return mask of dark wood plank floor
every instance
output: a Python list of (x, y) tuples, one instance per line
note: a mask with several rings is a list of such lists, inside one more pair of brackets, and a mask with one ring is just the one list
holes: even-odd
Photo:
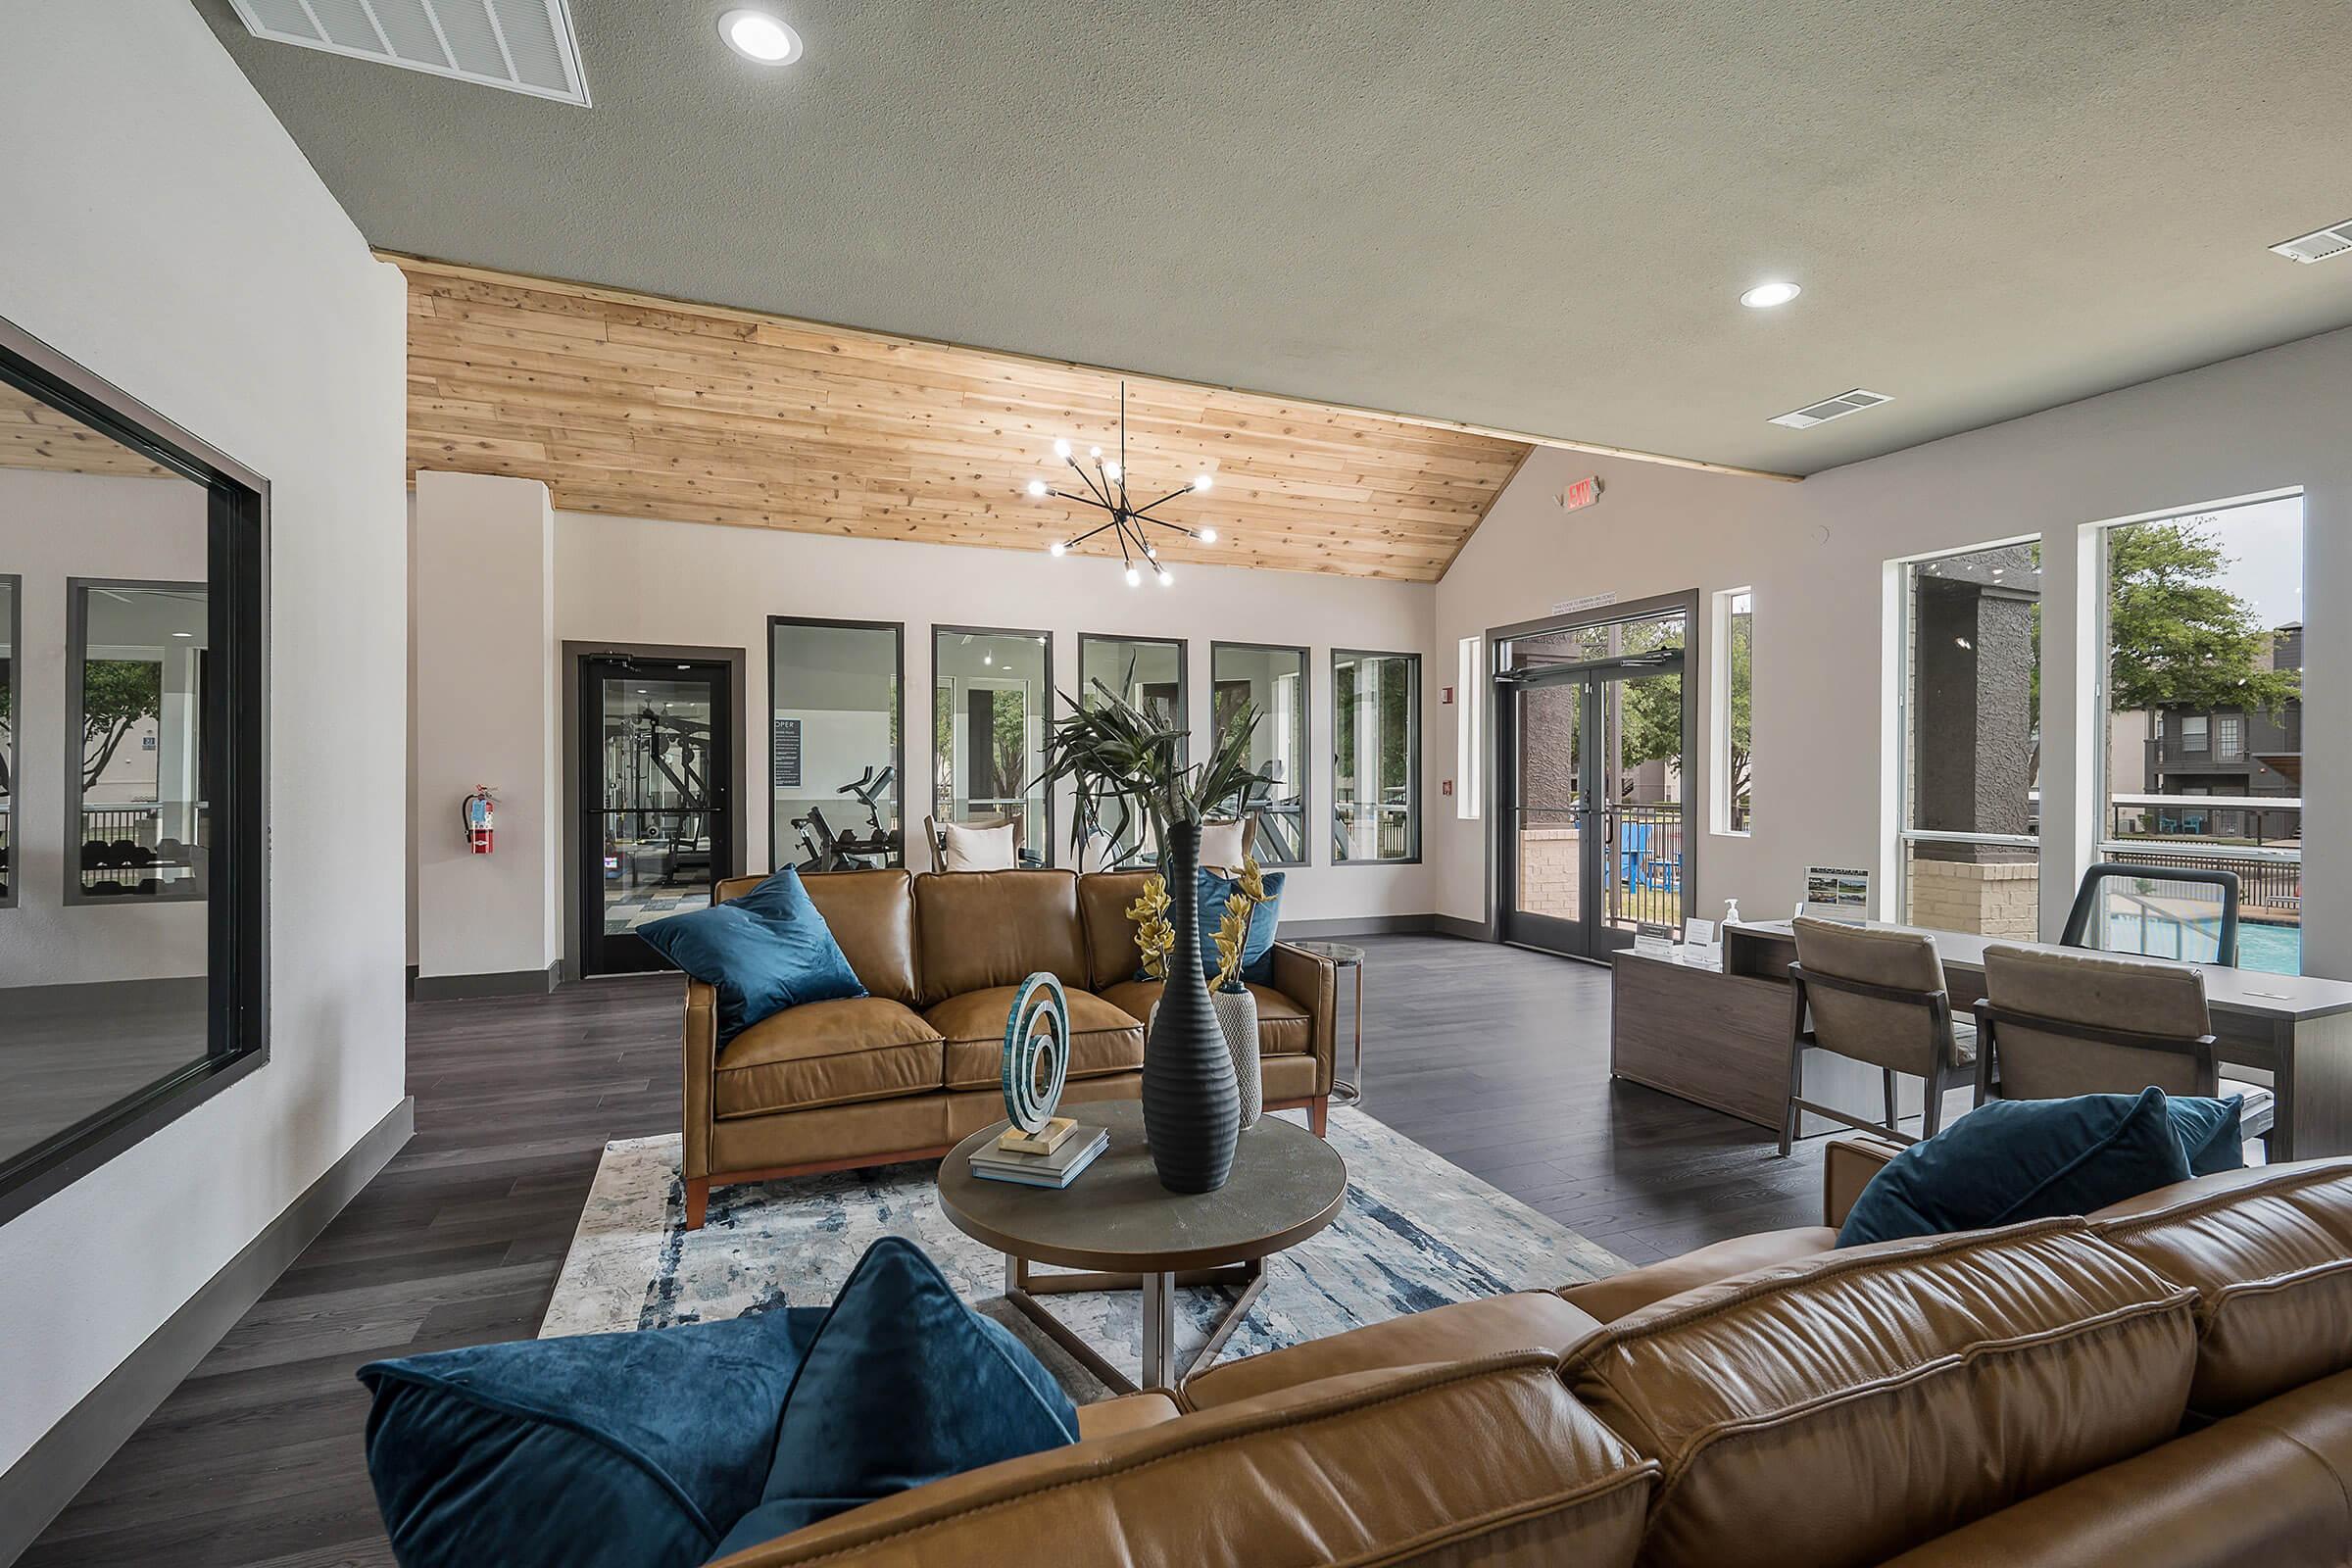
[[(575, 985), (547, 998), (418, 1004), (410, 1013), (410, 1083), (416, 1100), (416, 1136), (240, 1323), (22, 1559), (23, 1568), (139, 1563), (314, 1568), (390, 1564), (360, 1451), (367, 1399), (351, 1374), (368, 1358), (534, 1335), (606, 1140), (672, 1130), (677, 1122), (678, 981), (655, 977)], [(1607, 971), (1513, 950), (1430, 937), (1367, 940), (1366, 1111), (1634, 1262), (1655, 1259), (1727, 1235), (1817, 1221), (1819, 1143), (1782, 1162), (1764, 1131), (1606, 1076)]]

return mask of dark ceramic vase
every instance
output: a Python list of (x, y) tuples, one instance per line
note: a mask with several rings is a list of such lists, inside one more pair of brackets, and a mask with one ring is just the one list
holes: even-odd
[(1198, 859), (1201, 828), (1196, 822), (1170, 825), (1160, 866), (1170, 901), (1169, 919), (1174, 935), (1161, 996), (1149, 1035), (1143, 1068), (1142, 1104), (1147, 1140), (1162, 1186), (1174, 1193), (1206, 1193), (1222, 1188), (1230, 1174), (1240, 1126), (1240, 1104), (1232, 1058), (1205, 986), (1198, 918)]

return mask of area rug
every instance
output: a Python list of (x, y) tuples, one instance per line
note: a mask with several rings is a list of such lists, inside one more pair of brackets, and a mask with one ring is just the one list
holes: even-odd
[[(727, 1318), (775, 1306), (828, 1303), (866, 1246), (885, 1234), (915, 1240), (976, 1307), (1016, 1326), (1041, 1353), (1052, 1342), (1004, 1309), (1004, 1255), (956, 1231), (937, 1203), (933, 1161), (716, 1189), (702, 1231), (684, 1230), (679, 1139), (673, 1135), (609, 1143), (540, 1331), (541, 1337), (642, 1329)], [(1325, 1231), (1271, 1260), (1265, 1291), (1217, 1357), (1224, 1360), (1309, 1341), (1416, 1310), (1523, 1288), (1550, 1288), (1605, 1276), (1627, 1267), (1621, 1259), (1357, 1110), (1335, 1109), (1328, 1135), (1348, 1165), (1345, 1209)], [(1049, 1297), (1050, 1309), (1115, 1366), (1135, 1365), (1141, 1334), (1140, 1301), (1134, 1292), (1091, 1292)], [(1179, 1292), (1179, 1350), (1205, 1341), (1221, 1306), (1217, 1288)], [(1049, 1361), (1068, 1384), (1077, 1363), (1057, 1354)], [(1082, 1401), (1105, 1392), (1086, 1379), (1070, 1390)]]

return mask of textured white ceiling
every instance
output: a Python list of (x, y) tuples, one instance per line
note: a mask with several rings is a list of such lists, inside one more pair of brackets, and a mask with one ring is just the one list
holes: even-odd
[[(2263, 247), (2352, 215), (2352, 6), (2341, 0), (1783, 0), (1773, 4), (1402, 0), (767, 0), (808, 41), (803, 64), (767, 71), (738, 60), (714, 34), (721, 0), (573, 0), (594, 108), (580, 110), (251, 39), (222, 0), (195, 1), (372, 243), (412, 253), (942, 339), (1770, 469), (1804, 473), (2352, 321), (2352, 259), (2303, 268)], [(1893, 395), (1894, 404), (1800, 433), (1766, 418), (1858, 385)], [(1740, 309), (1738, 292), (1774, 275), (1801, 281), (1804, 298), (1775, 313)]]

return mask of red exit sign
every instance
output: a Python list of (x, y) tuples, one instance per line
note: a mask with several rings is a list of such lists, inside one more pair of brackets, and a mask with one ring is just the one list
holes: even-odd
[(1560, 495), (1560, 503), (1563, 509), (1572, 512), (1590, 507), (1596, 503), (1602, 492), (1602, 484), (1598, 476), (1588, 476), (1577, 480), (1567, 486)]

